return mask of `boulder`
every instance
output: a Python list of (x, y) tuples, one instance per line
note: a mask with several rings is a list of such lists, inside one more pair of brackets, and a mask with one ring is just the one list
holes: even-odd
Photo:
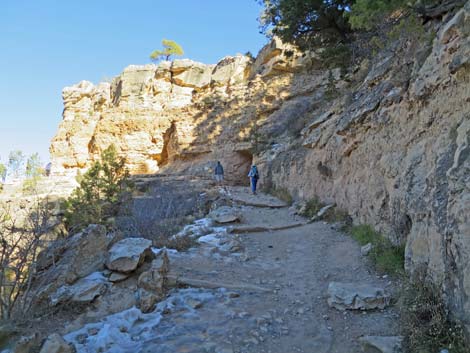
[(163, 294), (164, 288), (164, 277), (159, 273), (158, 269), (153, 268), (148, 271), (143, 272), (138, 279), (138, 286), (148, 291), (151, 291), (159, 294)]
[(145, 259), (147, 257), (153, 254), (151, 250), (152, 243), (150, 240), (142, 238), (126, 238), (114, 244), (108, 253), (108, 257), (106, 261), (106, 266), (109, 270), (125, 273), (133, 272)]
[(348, 283), (330, 282), (328, 289), (328, 302), (329, 306), (342, 311), (347, 310), (365, 310), (384, 309), (389, 304), (390, 298), (389, 296), (385, 294), (384, 289), (365, 284)]
[(398, 353), (402, 352), (402, 348), (403, 336), (364, 336), (359, 338), (362, 350), (365, 353)]
[(45, 342), (42, 347), (40, 353), (73, 353), (73, 351), (71, 347), (59, 334), (55, 333), (51, 335), (50, 335)]
[(246, 81), (250, 72), (251, 63), (251, 59), (249, 57), (242, 55), (235, 56), (228, 56), (219, 61), (213, 70), (211, 78), (211, 86), (219, 86), (234, 85), (242, 83)]
[(146, 290), (154, 293), (160, 297), (164, 295), (166, 283), (166, 278), (169, 271), (169, 259), (166, 250), (163, 250), (158, 256), (152, 263), (151, 268), (147, 271), (143, 272), (138, 279), (138, 286)]
[(215, 222), (223, 224), (226, 223), (230, 223), (232, 222), (239, 221), (241, 217), (241, 212), (240, 214), (239, 210), (227, 206), (223, 206), (221, 207), (216, 209), (210, 212), (209, 217), (215, 221)]
[(155, 304), (162, 298), (153, 293), (145, 290), (145, 289), (140, 288), (138, 292), (139, 300), (139, 306), (140, 310), (144, 313), (148, 313), (154, 310), (155, 306)]

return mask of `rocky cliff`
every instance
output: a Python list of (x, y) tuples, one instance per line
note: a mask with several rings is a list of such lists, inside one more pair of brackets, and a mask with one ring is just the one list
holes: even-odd
[(448, 15), (441, 21), (430, 24), (437, 33), (431, 42), (411, 38), (391, 44), (371, 61), (365, 61), (345, 74), (339, 69), (323, 70), (316, 55), (295, 53), (291, 56), (292, 49), (275, 40), (263, 49), (254, 60), (244, 56), (226, 57), (214, 66), (186, 60), (177, 60), (156, 65), (130, 66), (110, 83), (95, 85), (85, 81), (63, 90), (64, 107), (63, 120), (51, 145), (52, 175), (75, 175), (78, 169), (86, 169), (109, 144), (114, 143), (133, 173), (183, 173), (210, 177), (214, 160), (222, 160), (228, 178), (231, 182), (244, 183), (249, 165), (254, 161), (259, 165), (264, 186), (274, 188), (287, 188), (296, 198), (307, 199), (315, 195), (334, 202), (353, 216), (356, 222), (372, 224), (397, 243), (406, 243), (406, 266), (411, 271), (424, 266), (442, 287), (453, 313), (470, 329), (470, 161), (470, 1), (462, 10)]

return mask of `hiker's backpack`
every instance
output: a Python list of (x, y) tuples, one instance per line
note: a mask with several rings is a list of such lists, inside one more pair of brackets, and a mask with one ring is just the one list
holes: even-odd
[(256, 179), (259, 179), (259, 175), (258, 170), (255, 166), (253, 169), (254, 169), (253, 177)]

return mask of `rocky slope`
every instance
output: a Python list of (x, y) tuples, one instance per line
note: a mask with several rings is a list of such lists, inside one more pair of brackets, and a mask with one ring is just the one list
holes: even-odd
[(287, 188), (296, 198), (307, 199), (315, 195), (335, 202), (358, 222), (372, 224), (397, 243), (406, 243), (406, 266), (411, 271), (424, 267), (442, 287), (453, 313), (470, 329), (470, 220), (470, 81), (470, 1), (462, 10), (449, 14), (441, 21), (430, 24), (437, 33), (432, 42), (410, 38), (390, 45), (371, 61), (366, 61), (343, 76), (339, 69), (329, 71), (320, 68), (318, 59), (314, 54), (287, 56), (292, 49), (275, 40), (263, 49), (254, 61), (245, 56), (227, 57), (214, 66), (185, 60), (142, 66), (130, 66), (110, 83), (92, 84), (86, 81), (64, 89), (64, 119), (51, 145), (52, 175), (74, 175), (80, 169), (85, 169), (109, 144), (114, 143), (133, 173), (181, 173), (210, 177), (213, 162), (221, 159), (230, 182), (245, 183), (246, 170), (253, 160), (259, 165), (264, 186), (272, 188)]

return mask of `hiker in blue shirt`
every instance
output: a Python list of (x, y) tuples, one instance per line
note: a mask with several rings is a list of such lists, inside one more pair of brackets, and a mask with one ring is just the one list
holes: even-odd
[(257, 168), (256, 165), (253, 165), (250, 170), (248, 174), (248, 176), (250, 179), (251, 185), (251, 189), (253, 194), (256, 195), (256, 188), (257, 182), (259, 178), (259, 173)]

